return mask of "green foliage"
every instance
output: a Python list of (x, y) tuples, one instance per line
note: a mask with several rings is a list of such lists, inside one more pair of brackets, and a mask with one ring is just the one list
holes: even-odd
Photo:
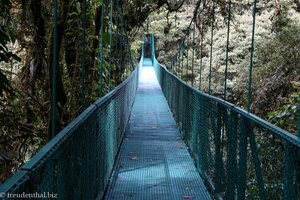
[[(11, 61), (12, 59), (18, 61), (22, 61), (20, 57), (8, 50), (7, 44), (11, 42), (14, 42), (14, 39), (8, 35), (6, 30), (5, 29), (5, 25), (2, 21), (2, 24), (0, 24), (0, 63), (3, 62), (7, 63)], [(4, 93), (5, 92), (12, 95), (13, 91), (10, 82), (7, 78), (3, 71), (2, 72), (0, 68), (0, 97), (2, 97)], [(9, 0), (3, 0), (0, 2), (0, 6), (1, 16), (4, 17), (7, 15), (11, 4)]]
[(104, 44), (109, 45), (110, 43), (110, 33), (108, 32), (104, 32), (103, 35), (103, 40)]
[(257, 55), (258, 60), (257, 67), (259, 66), (259, 74), (258, 78), (260, 79), (271, 74), (275, 71), (280, 71), (280, 73), (293, 73), (290, 71), (294, 70), (299, 73), (300, 70), (299, 65), (300, 53), (299, 55), (300, 47), (300, 34), (299, 36), (300, 28), (300, 22), (291, 22), (287, 26), (279, 28), (277, 33), (276, 31), (274, 37), (268, 40), (265, 40), (265, 42), (261, 41), (258, 46)]
[(0, 69), (0, 96), (1, 98), (4, 94), (4, 92), (11, 94), (13, 94), (13, 90), (11, 86), (10, 82), (7, 78), (1, 71)]
[(300, 34), (300, 24), (298, 21), (290, 19), (288, 15), (284, 12), (274, 20), (272, 36), (268, 39), (264, 38), (258, 41), (256, 53), (256, 57), (254, 87), (255, 85), (253, 106), (259, 116), (267, 119), (272, 123), (284, 129), (294, 133), (296, 132), (297, 122), (297, 99), (300, 94), (300, 87), (296, 86), (300, 84), (300, 67), (299, 63), (300, 57)]
[(267, 115), (268, 117), (268, 121), (269, 121), (277, 126), (289, 131), (293, 133), (296, 133), (297, 129), (297, 120), (299, 116), (298, 108), (298, 104), (299, 104), (298, 98), (300, 95), (300, 93), (296, 93), (292, 95), (291, 96), (288, 102), (275, 110), (268, 113)]
[(1, 15), (3, 15), (8, 12), (10, 5), (11, 7), (11, 3), (10, 0), (1, 0), (0, 5), (0, 11), (2, 12)]
[(22, 59), (15, 54), (10, 51), (9, 50), (7, 46), (8, 43), (13, 42), (15, 41), (6, 33), (5, 28), (3, 25), (0, 25), (0, 62), (5, 62), (7, 63), (12, 59), (19, 61)]

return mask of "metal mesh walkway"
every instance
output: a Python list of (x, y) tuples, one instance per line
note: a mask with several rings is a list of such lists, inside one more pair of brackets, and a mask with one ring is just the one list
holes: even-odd
[(132, 111), (130, 119), (123, 143), (121, 147), (119, 155), (113, 175), (111, 183), (108, 189), (106, 199), (150, 199), (168, 199), (172, 200), (177, 199), (210, 199), (209, 195), (195, 167), (185, 144), (182, 140), (165, 98), (156, 79), (154, 69), (151, 67), (142, 68), (140, 81), (135, 102)]

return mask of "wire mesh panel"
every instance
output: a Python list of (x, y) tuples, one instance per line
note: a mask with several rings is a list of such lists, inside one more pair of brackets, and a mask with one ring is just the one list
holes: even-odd
[(0, 187), (1, 198), (6, 199), (10, 199), (10, 195), (17, 194), (45, 194), (49, 199), (51, 194), (56, 195), (56, 199), (69, 199), (76, 200), (101, 198), (105, 190), (115, 161), (115, 157), (120, 146), (135, 97), (138, 81), (138, 66), (129, 78), (107, 95), (88, 108), (77, 118), (48, 143), (33, 159), (23, 166), (17, 173)]
[(154, 65), (158, 79), (184, 139), (188, 146), (195, 163), (200, 173), (218, 200), (219, 199), (300, 199), (300, 139), (293, 135), (229, 103), (217, 98), (208, 95), (189, 86), (181, 80), (169, 72), (154, 59)]

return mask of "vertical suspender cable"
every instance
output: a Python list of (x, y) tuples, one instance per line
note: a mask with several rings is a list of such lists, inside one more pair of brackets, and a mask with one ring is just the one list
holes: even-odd
[(124, 23), (123, 14), (122, 5), (120, 9), (121, 13), (121, 23), (122, 23), (121, 27), (122, 27), (121, 29), (123, 33), (122, 32), (122, 36), (123, 42), (122, 42), (124, 46), (124, 52), (122, 52), (122, 55), (125, 54), (124, 60), (123, 62), (125, 66), (125, 71), (127, 76), (127, 60), (128, 54), (126, 53), (127, 51), (127, 46), (125, 34), (125, 27)]
[[(188, 44), (189, 46), (188, 40), (189, 42), (189, 35), (188, 35), (187, 40), (187, 48), (186, 49), (187, 53), (187, 57), (186, 61), (187, 59), (186, 68), (186, 83), (188, 83), (188, 72), (189, 64), (188, 59), (189, 59), (188, 55), (189, 51), (189, 48)], [(188, 33), (189, 34), (190, 29), (189, 31), (188, 29)]]
[(180, 43), (179, 46), (178, 55), (177, 53), (178, 59), (177, 72), (178, 70), (177, 76), (180, 77), (180, 72), (181, 74), (180, 70), (181, 64), (181, 47), (182, 43)]
[(183, 79), (184, 69), (184, 53), (185, 47), (184, 49), (185, 44), (183, 39), (182, 52), (182, 56), (181, 63), (182, 61), (181, 66), (181, 79)]
[[(126, 53), (129, 53), (129, 57), (130, 61), (129, 59), (131, 66), (132, 70), (134, 70), (134, 65), (131, 54), (131, 49), (129, 41), (128, 33), (127, 32), (127, 28), (125, 26), (124, 21), (123, 19), (123, 24), (125, 28), (124, 29), (126, 38), (125, 38), (126, 40), (125, 41), (128, 48), (128, 52)], [(121, 5), (121, 11), (123, 17), (124, 15), (123, 7)]]
[(152, 50), (153, 62), (155, 58), (155, 45), (154, 36), (155, 35), (151, 34), (151, 42), (152, 46), (151, 44), (152, 48)]
[(298, 96), (298, 105), (299, 103), (298, 108), (298, 136), (300, 139), (300, 96)]
[(120, 43), (119, 41), (120, 45), (120, 50), (119, 54), (120, 60), (120, 66), (122, 72), (123, 57), (123, 50), (124, 46), (123, 39), (122, 24), (122, 20), (119, 14), (121, 13), (119, 13), (120, 11), (118, 6), (118, 15), (120, 26), (119, 24), (120, 28)]
[[(134, 69), (134, 65), (133, 60), (131, 54), (131, 47), (129, 41), (128, 33), (127, 32), (127, 28), (125, 31), (126, 36), (126, 40), (128, 47), (128, 51), (131, 67), (133, 71)], [(154, 54), (153, 57), (154, 59)]]
[(200, 72), (199, 83), (199, 88), (201, 91), (202, 87), (201, 83), (202, 81), (203, 62), (203, 44), (204, 38), (203, 40), (204, 34), (204, 21), (205, 5), (205, 0), (203, 0), (202, 5), (202, 13), (201, 22), (202, 20), (201, 30), (200, 37), (201, 35), (200, 51), (200, 67), (199, 74)]
[(251, 106), (252, 87), (252, 79), (253, 65), (253, 61), (254, 45), (255, 28), (256, 6), (256, 0), (253, 0), (253, 20), (252, 33), (251, 46), (250, 59), (249, 76), (248, 94), (248, 100), (247, 111), (250, 112), (251, 110), (250, 106)]
[(174, 65), (172, 69), (172, 73), (175, 74), (173, 73), (177, 71), (176, 70), (178, 59), (178, 57), (177, 54), (174, 60), (176, 61), (174, 61)]
[(211, 93), (211, 86), (212, 70), (212, 65), (213, 43), (214, 27), (214, 18), (215, 4), (215, 0), (212, 0), (212, 6), (211, 21), (211, 42), (210, 46), (211, 44), (210, 51), (210, 58), (209, 73), (209, 85), (208, 92), (210, 96)]
[[(153, 59), (153, 57), (152, 52), (153, 54), (152, 48), (152, 44), (151, 46), (152, 42), (151, 44), (152, 38), (150, 36), (149, 39), (150, 43), (149, 41), (150, 46), (149, 44), (150, 50), (150, 55), (151, 59)], [(154, 60), (152, 60), (152, 61), (153, 61)]]
[(83, 29), (82, 50), (82, 72), (81, 89), (82, 91), (81, 96), (81, 100), (82, 108), (84, 108), (85, 98), (85, 77), (86, 59), (86, 30), (87, 12), (87, 0), (84, 0), (83, 5), (83, 12), (84, 10), (83, 19)]
[[(116, 21), (116, 46), (115, 50), (116, 52), (115, 54), (117, 58), (121, 58), (118, 56), (119, 52), (119, 27), (118, 29), (119, 25), (119, 17), (117, 16)], [(115, 7), (116, 14), (118, 15), (119, 0), (116, 0), (116, 9)], [(118, 67), (118, 62), (116, 62), (116, 67)]]
[(172, 73), (174, 74), (174, 72), (176, 72), (177, 65), (178, 59), (178, 55), (176, 55), (175, 60), (175, 61)]
[(52, 100), (51, 105), (52, 103), (51, 116), (51, 138), (53, 138), (56, 134), (57, 130), (56, 123), (56, 115), (57, 97), (56, 89), (57, 67), (56, 63), (57, 61), (57, 19), (58, 5), (58, 1), (56, 0), (54, 0), (54, 10), (53, 29), (53, 51), (52, 70)]
[(181, 77), (182, 72), (181, 71), (182, 58), (181, 54), (182, 52), (183, 40), (182, 40), (179, 45), (178, 56), (178, 77)]
[(144, 50), (145, 44), (145, 37), (143, 34), (142, 39), (142, 45), (143, 43), (142, 48), (141, 57), (144, 58), (144, 54), (145, 48)]
[(125, 55), (124, 60), (126, 75), (127, 76), (128, 71), (127, 67), (128, 68), (127, 66), (128, 60), (127, 48), (128, 48), (127, 46), (125, 34), (124, 21), (123, 22), (122, 26), (123, 28), (123, 38), (124, 48), (124, 52), (123, 52)]
[(179, 71), (179, 67), (180, 63), (179, 65), (180, 61), (180, 43), (179, 45), (178, 52), (176, 56), (177, 56), (178, 63), (176, 67), (177, 75), (178, 77)]
[(228, 68), (228, 61), (229, 45), (229, 41), (230, 29), (231, 13), (231, 0), (229, 0), (228, 5), (228, 16), (227, 29), (227, 33), (226, 50), (225, 67), (225, 72), (224, 89), (224, 100), (228, 99), (227, 98), (227, 84)]
[(112, 44), (113, 46), (112, 35), (113, 27), (112, 20), (113, 15), (112, 17), (113, 5), (113, 0), (110, 0), (110, 49), (109, 64), (109, 83), (108, 92), (110, 92), (111, 88), (112, 68), (112, 53), (113, 49)]
[(178, 60), (177, 71), (177, 77), (179, 75), (180, 71), (181, 56), (181, 44), (179, 44), (179, 48), (177, 56)]
[(185, 39), (184, 37), (183, 41), (182, 45), (183, 43), (182, 48), (182, 59), (181, 62), (182, 60), (181, 67), (181, 79), (183, 79), (184, 73), (184, 60), (185, 46)]
[(101, 18), (101, 22), (100, 39), (100, 70), (99, 74), (100, 78), (100, 97), (102, 97), (102, 93), (103, 93), (102, 89), (103, 85), (103, 75), (102, 77), (103, 73), (103, 40), (104, 24), (104, 11), (105, 7), (104, 0), (102, 0), (102, 5)]
[(193, 32), (193, 37), (192, 52), (192, 83), (191, 83), (193, 87), (194, 83), (194, 63), (195, 57), (194, 59), (195, 55), (195, 31), (196, 33), (195, 24), (195, 19), (194, 17)]

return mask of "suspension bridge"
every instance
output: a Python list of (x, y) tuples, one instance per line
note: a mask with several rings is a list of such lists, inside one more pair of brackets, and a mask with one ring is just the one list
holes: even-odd
[[(249, 86), (248, 110), (246, 111), (226, 101), (226, 87), (224, 99), (215, 97), (189, 85), (172, 71), (183, 66), (184, 40), (190, 32), (188, 30), (170, 67), (164, 67), (155, 59), (155, 40), (153, 35), (148, 35), (144, 40), (140, 61), (127, 79), (85, 110), (71, 123), (57, 135), (0, 187), (0, 199), (25, 198), (37, 199), (41, 195), (49, 195), (45, 198), (70, 199), (209, 199), (300, 199), (300, 138), (265, 121), (250, 113), (251, 80)], [(250, 70), (252, 70), (253, 42), (251, 53)], [(195, 12), (189, 27), (194, 23)], [(129, 57), (130, 48), (126, 48)], [(277, 166), (273, 170), (270, 164)]]

